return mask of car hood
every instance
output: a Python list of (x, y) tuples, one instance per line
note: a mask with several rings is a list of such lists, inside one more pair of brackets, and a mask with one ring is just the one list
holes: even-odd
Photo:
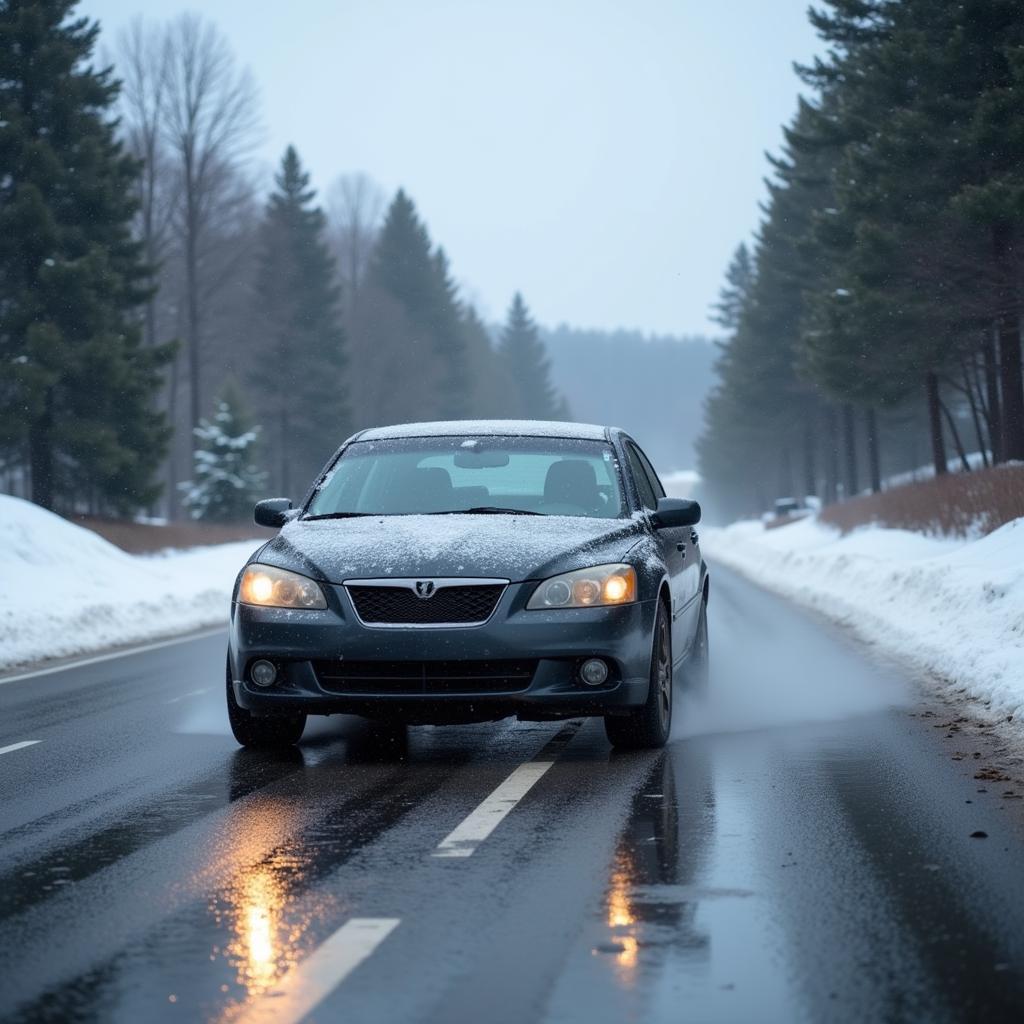
[(596, 564), (621, 560), (645, 528), (641, 519), (598, 519), (577, 517), (456, 514), (437, 516), (393, 516), (311, 521), (294, 520), (284, 526), (278, 536), (257, 553), (254, 560), (303, 573), (319, 580), (338, 584), (352, 578), (465, 576), (508, 579), (514, 582), (535, 579)]

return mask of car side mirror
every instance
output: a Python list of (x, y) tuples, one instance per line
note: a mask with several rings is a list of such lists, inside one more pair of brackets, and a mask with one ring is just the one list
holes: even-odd
[(693, 500), (666, 497), (659, 499), (656, 511), (652, 514), (652, 521), (655, 529), (674, 528), (693, 526), (699, 523), (701, 519), (701, 509), (699, 503)]
[(278, 528), (284, 525), (289, 519), (287, 512), (293, 508), (290, 499), (284, 498), (273, 498), (260, 501), (255, 505), (254, 514), (254, 520), (257, 525), (273, 528)]

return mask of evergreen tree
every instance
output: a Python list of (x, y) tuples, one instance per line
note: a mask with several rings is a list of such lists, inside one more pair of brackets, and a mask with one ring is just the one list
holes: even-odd
[(407, 407), (413, 414), (455, 419), (468, 413), (471, 402), (465, 345), (466, 339), (461, 310), (444, 249), (433, 250), (429, 235), (406, 192), (399, 190), (390, 206), (369, 265), (369, 284), (396, 306), (401, 316), (391, 317), (370, 342), (394, 350), (392, 371), (408, 391)]
[(713, 321), (733, 332), (739, 325), (743, 310), (753, 287), (754, 279), (754, 265), (746, 243), (740, 243), (726, 272), (726, 285), (722, 288), (718, 302), (713, 307)]
[(274, 488), (290, 496), (296, 487), (303, 490), (350, 428), (344, 377), (344, 338), (340, 318), (336, 267), (325, 238), (325, 217), (314, 203), (315, 193), (293, 147), (288, 146), (275, 181), (277, 186), (268, 203), (260, 233), (255, 305), (259, 319), (257, 356), (253, 363), (252, 378), (261, 417), (267, 425)]
[(550, 374), (550, 365), (545, 346), (540, 338), (538, 328), (531, 316), (521, 294), (517, 292), (513, 298), (501, 336), (499, 350), (512, 384), (517, 406), (516, 415), (534, 419), (556, 419), (563, 415), (567, 407), (552, 385)]
[(151, 479), (168, 439), (164, 419), (151, 407), (161, 366), (170, 356), (170, 347), (142, 347), (139, 315), (148, 294), (149, 272), (131, 235), (138, 164), (120, 148), (111, 111), (119, 88), (109, 70), (97, 71), (90, 62), (98, 35), (98, 24), (73, 15), (74, 0), (3, 0), (0, 4), (0, 320), (0, 442), (30, 469), (32, 499), (47, 507), (73, 508), (87, 499), (93, 507), (123, 512), (152, 502), (158, 491)]
[(831, 429), (832, 421), (819, 390), (798, 373), (799, 342), (809, 293), (816, 288), (827, 268), (810, 242), (814, 221), (831, 201), (831, 167), (835, 156), (826, 150), (809, 150), (797, 145), (813, 112), (802, 102), (788, 132), (781, 157), (770, 159), (776, 174), (768, 183), (769, 200), (752, 259), (737, 255), (731, 264), (722, 304), (722, 321), (733, 325), (716, 367), (719, 383), (705, 402), (705, 427), (697, 446), (700, 468), (715, 498), (730, 511), (757, 512), (779, 495), (828, 493), (837, 442)]
[(244, 521), (251, 515), (253, 505), (265, 486), (266, 473), (257, 469), (254, 462), (254, 451), (261, 428), (249, 425), (235, 390), (229, 387), (221, 394), (213, 420), (202, 419), (195, 431), (196, 442), (193, 479), (179, 485), (185, 493), (183, 502), (192, 519), (210, 522), (226, 523)]
[(951, 416), (939, 391), (939, 377), (972, 356), (994, 323), (999, 337), (1002, 396), (989, 395), (993, 413), (1002, 404), (1000, 454), (1024, 457), (1024, 392), (1020, 373), (1021, 264), (1015, 243), (1024, 209), (1024, 137), (1019, 129), (1024, 82), (1018, 55), (1024, 46), (1024, 11), (1012, 0), (981, 0), (953, 5), (937, 0), (832, 0), (830, 12), (815, 12), (811, 18), (830, 46), (829, 56), (804, 72), (834, 102), (822, 104), (817, 138), (841, 149), (833, 221), (820, 232), (837, 273), (834, 288), (821, 294), (806, 342), (807, 368), (830, 387), (858, 388), (864, 400), (879, 404), (917, 392), (927, 400), (936, 473), (946, 471), (943, 417)]
[(443, 247), (438, 247), (432, 259), (439, 299), (434, 327), (436, 351), (443, 369), (439, 383), (439, 398), (442, 416), (447, 419), (458, 419), (467, 416), (471, 410), (473, 397), (470, 392), (471, 380), (467, 357), (467, 337), (461, 304), (458, 299), (457, 288), (451, 275), (449, 262)]

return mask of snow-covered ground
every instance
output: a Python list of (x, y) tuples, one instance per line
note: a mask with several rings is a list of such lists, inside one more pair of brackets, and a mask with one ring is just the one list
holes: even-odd
[(148, 556), (129, 555), (93, 533), (21, 499), (0, 494), (0, 671), (46, 658), (57, 658), (99, 650), (110, 646), (143, 642), (196, 629), (227, 622), (231, 589), (239, 568), (261, 541), (253, 540)]
[(988, 536), (968, 541), (936, 538), (902, 530), (866, 527), (844, 536), (814, 519), (807, 519), (767, 531), (759, 521), (702, 530), (702, 547), (710, 560), (734, 569), (754, 581), (844, 623), (883, 652), (900, 657), (947, 684), (989, 704), (994, 714), (1024, 719), (1024, 518), (1013, 521)]

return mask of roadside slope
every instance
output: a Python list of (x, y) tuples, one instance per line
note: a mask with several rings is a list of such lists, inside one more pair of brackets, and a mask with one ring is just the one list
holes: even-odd
[(0, 671), (42, 660), (98, 651), (112, 646), (144, 642), (226, 622), (231, 590), (240, 566), (259, 543), (259, 539), (149, 556), (130, 555), (94, 534), (20, 498), (0, 496)]

